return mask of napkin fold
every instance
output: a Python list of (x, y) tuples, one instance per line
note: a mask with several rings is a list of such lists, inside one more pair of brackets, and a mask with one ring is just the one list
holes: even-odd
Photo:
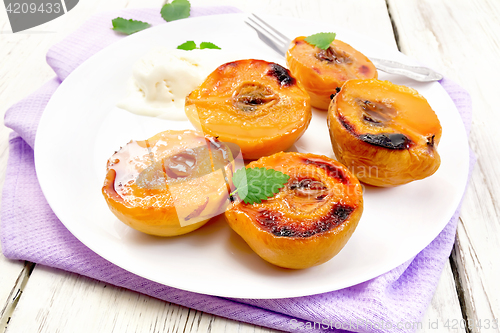
[[(90, 19), (79, 29), (51, 48), (47, 55), (47, 62), (54, 70), (57, 76), (25, 99), (12, 106), (6, 113), (5, 124), (14, 130), (10, 137), (9, 156), (1, 208), (0, 240), (3, 253), (8, 259), (25, 260), (76, 273), (191, 308), (220, 316), (275, 329), (293, 332), (412, 332), (417, 328), (434, 293), (445, 263), (449, 256), (454, 242), (458, 217), (458, 210), (437, 238), (410, 261), (374, 279), (345, 289), (317, 295), (284, 299), (244, 299), (224, 298), (194, 293), (159, 284), (130, 273), (100, 257), (75, 238), (55, 216), (43, 195), (36, 177), (33, 152), (35, 135), (40, 118), (47, 103), (62, 81), (77, 67), (94, 53), (123, 37), (110, 29), (112, 19), (118, 16), (150, 22), (154, 25), (166, 24), (160, 16), (158, 9), (130, 9), (99, 14)], [(471, 124), (471, 101), (468, 92), (445, 78), (441, 83), (456, 104), (468, 132)], [(234, 7), (213, 7), (195, 7), (190, 11), (193, 16), (240, 12)]]

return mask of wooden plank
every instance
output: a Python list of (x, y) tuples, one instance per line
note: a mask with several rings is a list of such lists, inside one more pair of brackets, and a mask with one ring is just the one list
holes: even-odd
[(121, 288), (116, 287), (75, 274), (61, 271), (37, 265), (35, 278), (31, 278), (26, 287), (22, 298), (7, 329), (7, 333), (16, 332), (70, 332), (74, 333), (99, 332), (188, 332), (233, 332), (237, 331), (263, 333), (272, 331), (270, 330), (214, 316), (163, 301)]
[[(10, 318), (12, 306), (15, 302), (16, 296), (18, 294), (19, 284), (22, 281), (25, 270), (25, 263), (17, 261), (11, 261), (7, 259), (0, 253), (0, 332), (3, 332)], [(15, 101), (8, 96), (7, 87), (12, 80), (14, 75), (10, 70), (9, 58), (12, 53), (14, 44), (18, 44), (8, 37), (10, 29), (8, 22), (6, 11), (0, 10), (0, 59), (2, 59), (2, 66), (0, 66), (0, 115), (3, 117), (7, 106)], [(11, 131), (1, 124), (0, 127), (0, 188), (2, 188), (4, 183), (8, 156), (8, 136)], [(22, 35), (19, 39), (24, 39)]]
[(450, 265), (449, 260), (445, 266), (436, 291), (431, 303), (426, 312), (421, 322), (422, 324), (417, 330), (418, 333), (431, 333), (442, 332), (459, 333), (466, 332), (465, 328), (460, 326), (458, 323), (455, 328), (453, 324), (455, 320), (459, 323), (462, 318), (462, 316), (455, 286), (453, 274)]
[(4, 332), (11, 317), (14, 309), (20, 298), (22, 290), (28, 279), (33, 267), (33, 264), (16, 261), (11, 261), (7, 259), (0, 253), (0, 328), (0, 332)]
[(500, 219), (498, 199), (500, 195), (500, 172), (498, 166), (500, 162), (500, 147), (497, 141), (497, 125), (500, 120), (497, 104), (497, 85), (495, 73), (500, 73), (500, 46), (498, 42), (500, 38), (500, 2), (492, 0), (442, 1), (419, 0), (405, 1), (389, 0), (389, 7), (400, 37), (400, 45), (404, 52), (439, 69), (465, 87), (472, 96), (474, 113), (470, 143), (478, 158), (463, 204), (456, 242), (452, 257), (463, 294), (462, 305), (471, 324), (489, 321), (491, 326), (488, 332), (499, 332), (498, 325), (495, 330), (491, 321), (500, 319), (500, 255)]
[[(270, 330), (244, 324), (166, 303), (131, 291), (106, 285), (96, 281), (73, 274), (37, 266), (31, 276), (7, 332), (66, 332), (85, 331), (126, 332), (130, 331), (205, 332), (220, 332), (249, 331), (266, 332)], [(60, 18), (43, 26), (40, 30), (57, 32), (52, 34), (8, 35), (0, 41), (0, 56), (5, 55), (7, 60), (3, 65), (0, 83), (0, 106), (4, 107), (20, 99), (35, 89), (54, 74), (45, 63), (45, 53), (50, 46), (75, 29), (93, 13), (117, 8), (159, 6), (156, 0), (110, 1), (86, 0), (79, 3), (77, 8)], [(384, 0), (348, 1), (339, 0), (329, 1), (282, 1), (260, 0), (249, 1), (239, 0), (191, 0), (192, 5), (234, 5), (245, 11), (306, 18), (334, 24), (366, 35), (392, 47), (396, 47)], [(444, 308), (452, 309), (455, 315), (457, 308), (451, 271), (447, 265), (432, 303), (422, 324), (451, 315)], [(5, 164), (5, 159), (0, 157), (0, 166)], [(5, 143), (5, 133), (0, 141)]]

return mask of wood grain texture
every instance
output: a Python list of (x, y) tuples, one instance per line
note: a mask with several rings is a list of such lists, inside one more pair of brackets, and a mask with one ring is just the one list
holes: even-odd
[[(8, 260), (2, 255), (0, 254), (0, 314), (0, 318), (2, 318), (7, 306), (11, 302), (12, 298), (13, 290), (17, 280), (21, 273), (25, 265), (21, 262), (16, 262)], [(2, 328), (0, 325), (0, 333)]]
[(84, 333), (91, 332), (115, 332), (119, 333), (136, 332), (234, 332), (249, 332), (264, 333), (273, 331), (262, 328), (214, 316), (166, 302), (121, 288), (116, 287), (75, 274), (40, 266), (37, 266), (35, 274), (30, 280), (19, 305), (8, 327), (7, 332), (37, 332), (41, 333), (58, 332)]
[[(0, 286), (4, 286), (0, 289), (1, 295), (0, 301), (3, 301), (3, 305), (0, 309), (0, 333), (3, 333), (6, 329), (16, 307), (21, 297), (30, 275), (35, 265), (33, 263), (25, 262), (9, 261), (0, 254), (0, 271), (2, 274), (0, 277)], [(7, 294), (5, 298), (3, 294)]]
[[(111, 286), (73, 274), (37, 266), (30, 278), (8, 328), (7, 333), (28, 332), (231, 332), (270, 332), (269, 330), (203, 313), (168, 303), (124, 289)], [(22, 34), (0, 34), (0, 55), (3, 63), (0, 69), (0, 114), (4, 113), (8, 106), (26, 96), (55, 74), (45, 62), (45, 55), (49, 47), (76, 29), (91, 15), (98, 12), (128, 7), (158, 7), (162, 4), (156, 0), (82, 0), (74, 10), (59, 18)], [(328, 23), (355, 31), (380, 41), (390, 47), (396, 47), (394, 36), (385, 1), (381, 0), (348, 1), (340, 0), (304, 1), (276, 0), (191, 0), (192, 5), (234, 5), (245, 11), (305, 18)], [(437, 332), (429, 327), (428, 322), (461, 317), (450, 267), (447, 264), (432, 303), (425, 315), (420, 332)], [(8, 130), (2, 126), (0, 133), (0, 147), (6, 153)], [(0, 284), (0, 292), (6, 295), (13, 287), (14, 281), (8, 277), (5, 284)], [(4, 12), (0, 10), (0, 31), (9, 30)], [(5, 173), (6, 156), (3, 152), (0, 157), (0, 172)], [(2, 278), (5, 261), (0, 261), (0, 283)], [(428, 47), (424, 52), (430, 52)]]
[[(500, 147), (497, 143), (499, 115), (497, 104), (498, 95), (496, 77), (500, 72), (500, 63), (498, 59), (500, 55), (500, 23), (498, 19), (500, 12), (500, 2), (475, 0), (467, 1), (441, 1), (419, 0), (405, 1), (389, 0), (391, 13), (398, 29), (401, 47), (404, 52), (439, 69), (465, 87), (472, 96), (473, 106), (473, 123), (470, 139), (470, 143), (478, 158), (468, 189), (465, 194), (453, 257), (456, 264), (459, 281), (464, 291), (463, 305), (471, 323), (488, 320), (500, 319), (500, 255), (500, 206), (498, 200), (500, 196), (500, 170), (498, 166), (500, 162)], [(500, 330), (490, 328), (487, 332)]]
[(237, 7), (243, 11), (301, 18), (318, 22), (330, 24), (335, 27), (340, 27), (348, 29), (379, 41), (390, 47), (396, 47), (392, 27), (387, 12), (385, 0), (373, 0), (353, 1), (331, 0), (323, 1), (313, 0), (309, 1), (291, 0), (259, 0), (245, 1), (239, 0), (235, 1), (231, 0), (194, 0), (190, 2), (194, 5), (227, 5)]
[(445, 327), (445, 323), (450, 320), (456, 320), (458, 321), (462, 319), (462, 315), (455, 285), (453, 282), (453, 275), (448, 261), (445, 266), (434, 296), (432, 301), (425, 314), (421, 322), (422, 326), (418, 328), (417, 333), (434, 333), (439, 332), (462, 333), (466, 332), (465, 328), (461, 327), (458, 325), (456, 329), (452, 327)]

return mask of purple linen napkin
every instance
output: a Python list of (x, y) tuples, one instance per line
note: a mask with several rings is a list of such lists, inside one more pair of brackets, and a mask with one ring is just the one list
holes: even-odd
[[(134, 9), (100, 14), (87, 21), (81, 28), (56, 45), (48, 52), (47, 61), (58, 75), (38, 90), (9, 109), (5, 118), (5, 124), (14, 130), (10, 138), (10, 152), (2, 200), (0, 234), (3, 254), (10, 259), (25, 260), (76, 273), (191, 308), (220, 316), (284, 331), (337, 332), (411, 332), (415, 330), (433, 296), (443, 268), (453, 246), (458, 218), (458, 210), (438, 237), (413, 259), (391, 271), (369, 281), (341, 290), (310, 296), (285, 299), (256, 300), (250, 299), (231, 299), (198, 294), (177, 289), (156, 283), (130, 273), (101, 258), (76, 239), (55, 216), (42, 194), (35, 172), (33, 150), (36, 131), (41, 115), (48, 101), (59, 85), (76, 67), (96, 52), (123, 37), (110, 30), (111, 19), (118, 16), (146, 21), (154, 24), (165, 24), (157, 9), (138, 10)], [(471, 122), (471, 102), (468, 93), (452, 82), (445, 79), (441, 83), (456, 105), (469, 132)], [(233, 7), (199, 7), (192, 9), (192, 16), (239, 12)]]

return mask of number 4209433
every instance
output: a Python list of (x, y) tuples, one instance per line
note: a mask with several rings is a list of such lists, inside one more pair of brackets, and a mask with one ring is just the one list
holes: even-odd
[(53, 3), (47, 2), (49, 3), (9, 3), (6, 8), (7, 13), (12, 14), (41, 13), (45, 13), (49, 14), (54, 13), (58, 14), (63, 10), (61, 4), (62, 3)]

